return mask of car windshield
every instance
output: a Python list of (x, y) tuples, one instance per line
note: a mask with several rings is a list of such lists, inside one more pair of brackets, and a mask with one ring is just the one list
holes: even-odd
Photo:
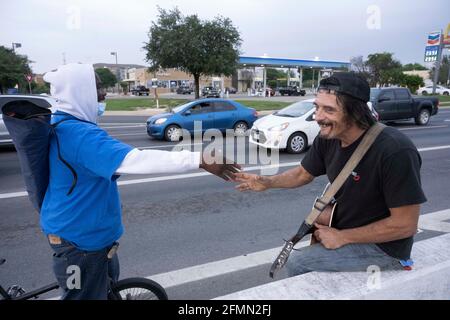
[(371, 101), (376, 100), (376, 99), (378, 96), (381, 90), (376, 88), (371, 88), (370, 91), (370, 99)]
[(286, 107), (282, 109), (275, 113), (274, 114), (278, 116), (289, 117), (300, 117), (304, 115), (313, 108), (313, 103), (311, 102), (300, 101)]
[(191, 102), (184, 104), (176, 107), (172, 109), (171, 110), (172, 113), (177, 113), (181, 111), (193, 103)]

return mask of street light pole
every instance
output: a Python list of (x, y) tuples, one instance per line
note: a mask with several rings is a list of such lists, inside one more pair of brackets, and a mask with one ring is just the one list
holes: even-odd
[(118, 66), (118, 63), (117, 52), (110, 52), (112, 53), (110, 54), (115, 56), (116, 70), (117, 84), (117, 88), (118, 92), (117, 92), (119, 95), (119, 88), (120, 74)]

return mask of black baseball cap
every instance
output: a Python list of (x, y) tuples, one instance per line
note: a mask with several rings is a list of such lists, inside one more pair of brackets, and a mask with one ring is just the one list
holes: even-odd
[(320, 81), (318, 90), (323, 90), (334, 91), (341, 94), (347, 95), (362, 101), (366, 103), (370, 100), (370, 87), (367, 81), (361, 76), (353, 72), (337, 72), (331, 76)]

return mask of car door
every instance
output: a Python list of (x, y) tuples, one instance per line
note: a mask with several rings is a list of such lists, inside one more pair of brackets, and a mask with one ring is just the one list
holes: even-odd
[(397, 107), (398, 115), (399, 118), (409, 118), (413, 116), (413, 104), (411, 96), (407, 88), (401, 88), (399, 89), (395, 89), (394, 91), (397, 103)]
[(382, 90), (377, 99), (376, 107), (376, 111), (378, 112), (380, 116), (380, 120), (392, 120), (397, 118), (397, 106), (393, 89), (385, 89), (387, 90)]
[(204, 102), (200, 102), (192, 106), (188, 109), (184, 111), (183, 115), (184, 125), (183, 127), (191, 132), (202, 130), (203, 131), (213, 128), (214, 124), (214, 115), (212, 103), (206, 101)]
[(238, 111), (236, 107), (231, 103), (227, 101), (217, 101), (213, 102), (214, 108), (214, 128), (221, 130), (232, 129), (234, 124), (238, 119)]

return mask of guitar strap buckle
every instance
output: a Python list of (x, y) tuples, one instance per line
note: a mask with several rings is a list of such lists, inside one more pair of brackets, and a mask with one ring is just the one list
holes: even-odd
[(313, 208), (314, 208), (320, 212), (323, 212), (326, 207), (328, 206), (329, 202), (326, 202), (322, 200), (324, 198), (320, 197), (316, 197), (315, 202), (314, 200)]

